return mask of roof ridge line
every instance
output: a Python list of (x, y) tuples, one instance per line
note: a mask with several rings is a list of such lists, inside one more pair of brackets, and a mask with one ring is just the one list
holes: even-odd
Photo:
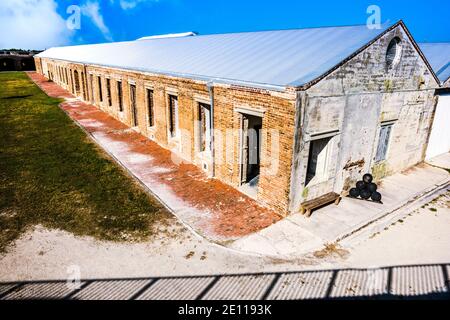
[[(335, 28), (356, 27), (361, 27), (366, 26), (366, 22), (361, 24), (337, 25), (320, 26), (310, 27), (296, 28), (274, 29), (261, 30), (247, 31), (224, 32), (217, 33), (203, 34), (197, 34), (196, 37), (214, 36), (221, 35), (235, 34), (256, 33), (268, 32), (285, 31), (307, 30), (314, 29), (322, 29)], [(383, 25), (388, 24), (388, 22), (387, 22), (380, 24)]]

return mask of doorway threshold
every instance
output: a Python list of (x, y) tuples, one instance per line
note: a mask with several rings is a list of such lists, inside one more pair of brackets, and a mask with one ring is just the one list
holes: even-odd
[(247, 183), (243, 183), (239, 188), (239, 191), (254, 199), (257, 199), (258, 186), (259, 180), (259, 175), (258, 175), (248, 182)]

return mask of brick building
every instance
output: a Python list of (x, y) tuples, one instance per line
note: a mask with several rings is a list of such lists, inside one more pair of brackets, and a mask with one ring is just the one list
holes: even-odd
[(45, 51), (35, 57), (37, 71), (67, 89), (80, 98), (93, 104), (154, 141), (200, 167), (210, 176), (236, 187), (284, 215), (297, 211), (301, 202), (331, 191), (343, 192), (365, 172), (373, 172), (377, 179), (417, 164), (424, 159), (435, 103), (434, 93), (440, 82), (402, 21), (376, 30), (363, 26), (337, 27), (164, 38), (154, 38), (115, 43), (54, 48)]

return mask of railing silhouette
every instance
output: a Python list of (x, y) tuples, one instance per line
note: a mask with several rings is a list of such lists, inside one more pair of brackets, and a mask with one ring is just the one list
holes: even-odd
[(430, 264), (424, 265), (392, 266), (373, 269), (344, 269), (243, 274), (141, 278), (123, 279), (96, 279), (82, 280), (79, 288), (75, 289), (64, 280), (9, 282), (0, 283), (0, 299), (83, 299), (170, 300), (211, 300), (218, 299), (231, 300), (235, 299), (250, 300), (334, 299), (450, 299), (450, 264)]

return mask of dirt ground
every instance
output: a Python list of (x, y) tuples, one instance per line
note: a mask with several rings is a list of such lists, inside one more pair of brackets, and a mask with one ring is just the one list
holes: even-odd
[(343, 265), (354, 267), (374, 267), (391, 265), (410, 264), (450, 263), (450, 192), (445, 193), (421, 208), (412, 212), (404, 219), (398, 221), (379, 234), (372, 234), (370, 238), (365, 241), (354, 248), (348, 258)]
[(120, 243), (100, 241), (87, 237), (76, 237), (67, 232), (58, 230), (49, 230), (39, 226), (27, 232), (8, 248), (8, 252), (0, 257), (0, 281), (59, 279), (65, 279), (74, 264), (80, 268), (82, 278), (124, 278), (179, 275), (238, 273), (339, 268), (352, 267), (379, 267), (383, 266), (450, 262), (450, 193), (448, 192), (420, 209), (410, 213), (406, 219), (399, 221), (378, 234), (374, 234), (369, 238), (353, 248), (339, 248), (339, 246), (330, 246), (321, 251), (310, 254), (301, 259), (290, 261), (247, 255), (231, 251), (194, 236), (180, 224), (176, 223), (170, 232), (163, 232), (154, 240), (142, 243)]

